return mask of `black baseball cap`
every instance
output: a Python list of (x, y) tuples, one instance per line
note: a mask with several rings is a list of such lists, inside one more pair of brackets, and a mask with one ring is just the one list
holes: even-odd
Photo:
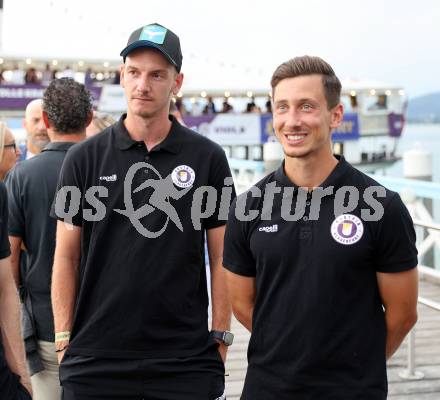
[(182, 64), (182, 55), (180, 45), (180, 41), (177, 35), (170, 30), (159, 24), (155, 23), (143, 26), (133, 32), (129, 37), (127, 45), (120, 54), (124, 58), (124, 63), (127, 55), (134, 50), (141, 47), (148, 47), (157, 49), (175, 66), (178, 72), (180, 72)]

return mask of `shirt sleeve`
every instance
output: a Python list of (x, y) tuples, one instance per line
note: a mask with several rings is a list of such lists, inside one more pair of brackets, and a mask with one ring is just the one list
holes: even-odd
[(53, 201), (50, 213), (51, 217), (70, 224), (81, 227), (83, 223), (83, 195), (84, 187), (80, 165), (80, 148), (71, 148), (67, 153), (62, 166), (59, 177), (55, 197)]
[(247, 222), (239, 221), (235, 214), (236, 204), (236, 198), (232, 204), (229, 213), (224, 241), (223, 262), (224, 267), (228, 270), (239, 275), (250, 277), (256, 277), (256, 263), (251, 251), (247, 231)]
[(5, 185), (7, 190), (9, 214), (9, 222), (8, 227), (9, 235), (24, 238), (25, 232), (25, 220), (22, 201), (22, 185), (21, 178), (20, 174), (18, 170), (18, 166), (17, 166), (11, 170), (7, 177), (5, 181)]
[[(218, 147), (213, 155), (210, 167), (209, 183), (208, 184), (216, 190), (217, 196), (217, 200), (215, 212), (210, 216), (203, 220), (203, 225), (205, 229), (210, 229), (227, 224), (226, 223), (229, 209), (230, 199), (233, 200), (235, 197), (235, 189), (233, 183), (232, 176), (224, 150), (220, 147)], [(225, 196), (227, 201), (222, 201), (222, 193), (232, 190), (231, 196)], [(225, 178), (228, 183), (230, 184), (225, 185)]]
[(385, 273), (406, 271), (416, 267), (418, 262), (417, 257), (416, 236), (412, 219), (406, 207), (396, 192), (384, 209), (384, 215), (380, 223), (376, 240), (376, 271)]
[(11, 254), (10, 250), (10, 246), (8, 238), (8, 201), (6, 189), (3, 183), (0, 181), (0, 259), (3, 259), (7, 257)]

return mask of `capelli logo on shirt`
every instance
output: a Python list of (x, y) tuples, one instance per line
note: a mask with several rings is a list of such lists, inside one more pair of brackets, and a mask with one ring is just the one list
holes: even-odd
[(259, 230), (261, 232), (271, 233), (278, 232), (278, 224), (275, 224), (271, 226), (260, 227)]
[(115, 174), (108, 176), (103, 176), (99, 177), (99, 180), (103, 181), (112, 182), (117, 180), (117, 175)]

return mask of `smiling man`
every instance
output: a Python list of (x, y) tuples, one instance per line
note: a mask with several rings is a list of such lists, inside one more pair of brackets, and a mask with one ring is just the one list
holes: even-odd
[[(104, 209), (104, 215), (98, 220), (90, 215), (90, 206), (82, 195), (78, 214), (68, 223), (59, 213), (52, 291), (57, 349), (61, 363), (60, 372), (64, 400), (115, 399), (211, 400), (224, 398), (224, 363), (227, 345), (231, 345), (230, 322), (231, 312), (227, 298), (224, 271), (221, 267), (225, 219), (219, 217), (219, 208), (203, 221), (201, 229), (196, 229), (191, 222), (192, 195), (200, 187), (210, 186), (221, 192), (225, 179), (231, 176), (224, 152), (220, 146), (182, 126), (169, 113), (170, 99), (179, 92), (183, 80), (181, 52), (179, 38), (172, 31), (158, 24), (151, 24), (134, 31), (122, 53), (121, 84), (125, 91), (128, 109), (118, 122), (70, 151), (63, 166), (59, 186), (76, 187), (83, 195), (89, 189), (100, 185), (98, 202)], [(212, 281), (212, 333), (208, 331), (208, 300), (204, 252), (205, 234), (207, 239)]]
[[(330, 65), (318, 57), (303, 56), (285, 62), (277, 68), (272, 77), (274, 131), (284, 150), (285, 158), (280, 168), (260, 181), (253, 190), (240, 196), (231, 208), (225, 238), (224, 261), (233, 311), (238, 320), (252, 333), (248, 353), (249, 363), (242, 400), (288, 400), (292, 399), (347, 400), (361, 399), (384, 400), (387, 396), (386, 360), (392, 355), (416, 320), (417, 290), (417, 254), (414, 229), (409, 215), (398, 194), (386, 189), (347, 163), (343, 157), (336, 158), (332, 153), (331, 133), (343, 120), (343, 107), (340, 102), (341, 84)], [(334, 210), (335, 190), (347, 186), (363, 193), (373, 186), (378, 192), (376, 200), (382, 211), (380, 218), (365, 218), (362, 209), (371, 209), (362, 197), (350, 213), (337, 214)], [(291, 193), (290, 200), (294, 207), (300, 200), (301, 187), (306, 196), (302, 217), (297, 220), (286, 220), (282, 210), (286, 193)], [(237, 218), (244, 203), (247, 211), (263, 210), (253, 221)], [(316, 218), (315, 193), (322, 193), (321, 187), (329, 194), (322, 198)], [(274, 196), (270, 211), (263, 202), (270, 190)]]

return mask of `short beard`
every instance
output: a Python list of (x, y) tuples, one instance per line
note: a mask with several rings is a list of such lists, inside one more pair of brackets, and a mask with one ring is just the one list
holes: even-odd
[(45, 140), (41, 140), (31, 139), (31, 142), (33, 146), (40, 149), (41, 150), (43, 150), (50, 141), (49, 139)]

